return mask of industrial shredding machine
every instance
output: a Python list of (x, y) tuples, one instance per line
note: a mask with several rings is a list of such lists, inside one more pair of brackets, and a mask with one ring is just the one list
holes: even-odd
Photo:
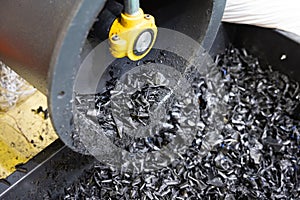
[[(163, 43), (180, 48), (182, 44), (184, 48), (179, 51), (183, 53), (201, 49), (201, 54), (196, 55), (201, 58), (213, 57), (223, 52), (226, 47), (231, 44), (239, 48), (245, 48), (250, 51), (244, 53), (248, 59), (248, 53), (260, 55), (259, 59), (265, 66), (272, 65), (279, 71), (283, 71), (294, 80), (299, 81), (297, 63), (299, 48), (299, 38), (283, 32), (248, 26), (228, 24), (220, 24), (226, 0), (189, 0), (185, 1), (173, 0), (160, 1), (156, 0), (147, 1), (143, 0), (99, 0), (95, 1), (79, 0), (4, 0), (0, 8), (0, 60), (12, 67), (15, 71), (47, 96), (50, 117), (55, 130), (60, 138), (32, 159), (22, 167), (26, 168), (26, 174), (20, 170), (14, 173), (2, 182), (0, 198), (8, 199), (49, 198), (57, 199), (66, 192), (64, 188), (79, 180), (83, 173), (93, 167), (100, 160), (93, 151), (98, 148), (106, 150), (106, 140), (100, 141), (102, 136), (94, 140), (83, 137), (79, 142), (76, 132), (79, 128), (73, 125), (85, 120), (81, 118), (75, 123), (74, 112), (76, 105), (81, 99), (77, 95), (78, 91), (88, 94), (92, 91), (96, 109), (102, 110), (100, 105), (107, 104), (106, 97), (100, 94), (104, 89), (109, 91), (109, 98), (114, 98), (119, 102), (127, 98), (126, 94), (117, 99), (118, 92), (114, 83), (119, 80), (131, 82), (122, 76), (130, 71), (138, 75), (132, 80), (141, 80), (139, 72), (151, 73), (151, 69), (160, 71), (155, 65), (160, 62), (162, 56), (166, 64), (175, 67), (183, 60), (172, 53), (155, 49)], [(155, 86), (156, 80), (161, 84), (166, 76), (154, 76), (153, 81), (149, 75), (147, 84), (135, 93), (130, 94), (135, 103), (128, 105), (130, 114), (134, 122), (133, 127), (137, 122), (143, 126), (151, 124), (148, 120), (149, 116), (158, 118), (157, 123), (164, 118), (143, 109), (156, 105), (150, 97), (144, 98), (145, 91), (154, 93), (164, 97), (169, 97), (168, 88), (164, 86)], [(110, 113), (102, 114), (104, 121), (85, 105), (79, 109), (84, 109), (91, 120), (95, 119), (106, 132), (112, 131), (103, 123), (110, 120)], [(127, 152), (134, 153), (135, 149), (131, 149), (115, 140), (113, 145), (125, 148)], [(173, 39), (181, 34), (190, 38), (185, 41)], [(83, 126), (81, 136), (89, 133), (89, 127)], [(187, 130), (196, 125), (191, 121), (187, 120)], [(121, 139), (123, 136), (120, 126), (115, 131)], [(165, 74), (176, 77), (176, 69)], [(146, 141), (148, 147), (155, 151), (161, 151), (154, 147)], [(159, 98), (155, 96), (155, 100), (169, 102), (164, 98)], [(175, 123), (177, 118), (171, 113), (170, 118)], [(222, 68), (224, 77), (229, 72)], [(139, 108), (138, 113), (131, 105), (135, 105)], [(189, 41), (196, 41), (197, 45), (193, 46)], [(168, 141), (165, 146), (172, 145), (172, 141)], [(180, 93), (181, 89), (177, 88), (173, 90)], [(174, 130), (165, 125), (169, 132)], [(225, 148), (225, 144), (221, 143), (220, 148)], [(242, 63), (252, 62), (246, 59)], [(215, 187), (218, 183), (209, 183)], [(143, 68), (143, 63), (150, 68)], [(111, 107), (118, 109), (118, 104)], [(173, 31), (180, 34), (172, 35)], [(118, 124), (116, 116), (114, 123)], [(199, 98), (200, 110), (202, 105)], [(271, 52), (269, 45), (273, 47)], [(299, 117), (296, 112), (295, 118)], [(112, 115), (117, 114), (112, 111)], [(187, 84), (183, 81), (182, 85)], [(187, 146), (192, 144), (183, 144)]]

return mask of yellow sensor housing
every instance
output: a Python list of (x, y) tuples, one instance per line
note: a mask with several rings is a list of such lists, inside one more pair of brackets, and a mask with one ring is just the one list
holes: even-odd
[(155, 42), (157, 35), (157, 28), (155, 24), (155, 20), (154, 17), (148, 14), (144, 14), (143, 10), (139, 9), (137, 13), (133, 15), (125, 14), (127, 13), (122, 13), (120, 18), (117, 18), (113, 23), (110, 30), (109, 35), (110, 50), (113, 56), (117, 58), (122, 58), (127, 56), (131, 60), (136, 61), (141, 59), (147, 55), (153, 46)]

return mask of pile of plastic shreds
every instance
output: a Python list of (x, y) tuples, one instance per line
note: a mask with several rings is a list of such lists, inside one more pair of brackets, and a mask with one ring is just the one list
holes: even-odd
[(36, 90), (33, 86), (29, 85), (26, 81), (17, 74), (2, 62), (0, 60), (0, 111), (6, 111), (13, 107), (19, 102), (23, 100), (27, 97), (33, 94)]
[(101, 164), (97, 164), (79, 180), (65, 189), (64, 199), (175, 199), (223, 199), (227, 200), (242, 199), (258, 199), (295, 200), (300, 198), (300, 122), (296, 113), (299, 108), (299, 102), (300, 96), (298, 83), (291, 80), (284, 74), (274, 71), (271, 67), (261, 66), (256, 58), (248, 54), (244, 49), (240, 50), (229, 47), (225, 52), (216, 58), (217, 69), (222, 75), (226, 95), (220, 101), (226, 101), (227, 113), (225, 117), (226, 124), (220, 136), (223, 140), (211, 148), (203, 157), (199, 155), (208, 133), (203, 132), (203, 140), (193, 144), (185, 155), (168, 166), (160, 170), (135, 175), (123, 173)]

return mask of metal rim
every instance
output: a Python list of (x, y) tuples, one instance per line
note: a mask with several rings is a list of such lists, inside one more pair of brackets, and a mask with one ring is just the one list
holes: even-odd
[(57, 42), (51, 61), (48, 76), (49, 81), (48, 90), (48, 104), (51, 116), (51, 119), (56, 131), (59, 135), (61, 140), (68, 146), (76, 150), (73, 144), (73, 139), (71, 135), (72, 125), (72, 101), (74, 82), (75, 77), (80, 64), (80, 57), (81, 49), (86, 38), (93, 23), (97, 16), (103, 8), (105, 4), (106, 0), (101, 0), (97, 1), (82, 1), (78, 6), (78, 8), (70, 20), (69, 26), (65, 28)]

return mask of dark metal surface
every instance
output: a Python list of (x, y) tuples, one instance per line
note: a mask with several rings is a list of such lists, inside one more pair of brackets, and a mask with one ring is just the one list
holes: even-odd
[(44, 93), (46, 93), (47, 83), (47, 75), (55, 44), (61, 42), (59, 40), (65, 33), (70, 20), (73, 16), (83, 0), (46, 0), (42, 1), (38, 0), (6, 0), (1, 1), (0, 12), (0, 59), (11, 67), (19, 74), (27, 80), (32, 83), (40, 90)]
[(1, 2), (0, 13), (0, 59), (4, 61), (23, 77), (44, 93), (48, 95), (49, 109), (52, 117), (52, 121), (56, 130), (60, 135), (64, 142), (68, 144), (72, 142), (70, 138), (64, 135), (68, 135), (70, 130), (71, 110), (71, 103), (73, 88), (73, 80), (76, 73), (76, 69), (79, 64), (79, 56), (86, 37), (98, 14), (105, 4), (105, 0), (94, 1), (74, 0), (48, 0), (44, 1), (36, 0), (28, 0), (24, 1), (16, 0), (12, 0)]
[(164, 1), (155, 0), (151, 1), (141, 1), (141, 7), (144, 9), (145, 13), (150, 13), (155, 17), (158, 27), (162, 27), (167, 28), (178, 31), (189, 36), (203, 44), (204, 49), (209, 49), (213, 42), (217, 33), (223, 14), (225, 6), (226, 0), (188, 0), (183, 3), (182, 0), (168, 0)]
[(70, 22), (68, 28), (65, 33), (61, 43), (58, 43), (54, 51), (48, 74), (49, 89), (48, 94), (48, 103), (50, 111), (50, 115), (55, 129), (62, 141), (70, 147), (73, 147), (72, 130), (73, 121), (72, 104), (74, 81), (77, 71), (80, 65), (80, 54), (86, 38), (98, 14), (104, 6), (105, 2), (104, 0), (100, 0), (98, 1), (82, 1), (79, 8), (77, 10), (75, 15)]
[(216, 1), (213, 1), (213, 6), (211, 16), (206, 33), (206, 37), (204, 38), (202, 42), (202, 47), (209, 52), (216, 38), (220, 25), (221, 20), (223, 15), (223, 10), (225, 9), (226, 1), (227, 0), (220, 0)]
[(122, 12), (124, 7), (123, 4), (120, 3), (115, 1), (107, 1), (107, 2), (101, 13), (99, 14), (97, 22), (94, 24), (90, 33), (90, 37), (98, 38), (98, 39), (102, 41), (108, 38), (111, 26), (115, 20), (121, 13)]

